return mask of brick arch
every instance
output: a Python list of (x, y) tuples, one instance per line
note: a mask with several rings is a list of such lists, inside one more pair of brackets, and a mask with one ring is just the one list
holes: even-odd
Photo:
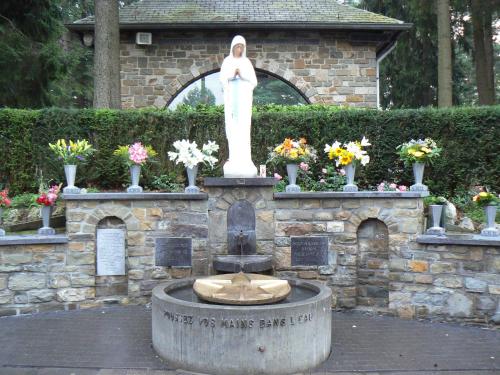
[(130, 208), (123, 206), (119, 206), (107, 204), (104, 204), (93, 210), (86, 215), (83, 221), (82, 225), (89, 225), (94, 226), (94, 230), (100, 221), (108, 217), (115, 217), (123, 221), (126, 225), (127, 231), (136, 230), (139, 228), (140, 223), (138, 219), (134, 217)]
[(385, 213), (383, 213), (381, 209), (377, 207), (368, 207), (361, 210), (355, 214), (351, 215), (349, 219), (348, 223), (356, 228), (356, 232), (357, 231), (361, 223), (369, 219), (376, 219), (380, 221), (386, 225), (388, 229), (389, 235), (393, 235), (399, 232), (398, 226), (398, 222), (391, 216)]
[[(308, 104), (318, 102), (318, 98), (315, 97), (316, 91), (310, 84), (304, 81), (302, 77), (297, 77), (292, 70), (288, 70), (284, 71), (277, 66), (277, 64), (257, 64), (255, 66), (255, 71), (264, 73), (281, 80), (293, 88), (305, 99)], [(175, 93), (165, 97), (166, 103), (165, 108), (167, 108), (178, 95), (185, 90), (188, 86), (206, 76), (220, 71), (220, 63), (218, 62), (207, 63), (200, 67), (192, 67), (189, 74), (182, 75), (170, 83), (170, 94), (173, 90)]]

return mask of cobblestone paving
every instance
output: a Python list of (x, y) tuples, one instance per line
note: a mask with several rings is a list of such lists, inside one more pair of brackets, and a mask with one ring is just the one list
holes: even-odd
[[(46, 313), (30, 316), (0, 318), (0, 375), (169, 375), (190, 373), (171, 368), (157, 356), (151, 346), (150, 310), (139, 306), (129, 306), (104, 309)], [(357, 312), (345, 313), (333, 313), (333, 349), (330, 358), (318, 368), (307, 374), (323, 375), (500, 375), (500, 331), (475, 327), (465, 327), (457, 325), (403, 320), (389, 317), (371, 316)]]

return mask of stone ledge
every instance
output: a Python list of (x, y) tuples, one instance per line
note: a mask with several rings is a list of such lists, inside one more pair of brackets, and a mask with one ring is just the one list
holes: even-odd
[(205, 193), (196, 193), (192, 194), (182, 193), (137, 193), (115, 192), (110, 193), (96, 193), (74, 194), (63, 194), (61, 199), (69, 201), (94, 200), (207, 200), (209, 196)]
[(500, 247), (500, 237), (486, 237), (478, 235), (446, 235), (442, 236), (430, 235), (421, 235), (417, 237), (417, 243), (423, 244), (440, 245), (457, 245), (480, 246), (489, 246)]
[(65, 235), (48, 235), (44, 236), (40, 235), (8, 235), (0, 237), (0, 246), (21, 245), (49, 244), (63, 244), (68, 243), (68, 237)]
[(225, 186), (223, 187), (236, 186), (274, 186), (279, 182), (274, 178), (265, 178), (261, 177), (251, 178), (235, 178), (213, 177), (205, 177), (204, 180), (204, 186), (211, 187), (218, 187)]
[(357, 192), (308, 192), (288, 193), (284, 192), (274, 193), (274, 199), (339, 199), (366, 198), (373, 199), (396, 198), (400, 199), (415, 198), (422, 198), (428, 196), (429, 192), (385, 192), (363, 191)]

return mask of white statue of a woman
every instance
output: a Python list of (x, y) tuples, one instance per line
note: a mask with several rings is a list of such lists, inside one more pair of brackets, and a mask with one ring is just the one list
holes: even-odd
[(257, 177), (257, 170), (251, 159), (251, 143), (250, 139), (253, 91), (257, 84), (256, 74), (250, 61), (246, 56), (246, 44), (245, 39), (241, 36), (236, 36), (232, 39), (230, 54), (225, 58), (221, 67), (220, 78), (224, 93), (225, 129), (229, 147), (229, 158), (224, 167), (224, 177)]

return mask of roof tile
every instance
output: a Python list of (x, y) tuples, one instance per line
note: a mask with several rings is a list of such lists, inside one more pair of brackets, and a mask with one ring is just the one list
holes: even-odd
[[(120, 9), (120, 24), (159, 24), (163, 23), (170, 24), (227, 23), (316, 23), (336, 24), (349, 23), (400, 24), (402, 21), (353, 7), (339, 4), (336, 0), (142, 0)], [(74, 24), (94, 24), (94, 16), (75, 21)]]

